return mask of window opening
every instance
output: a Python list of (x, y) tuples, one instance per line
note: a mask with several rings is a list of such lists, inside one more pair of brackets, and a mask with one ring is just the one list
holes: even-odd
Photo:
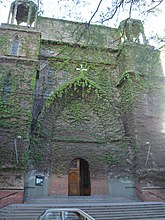
[(61, 85), (67, 82), (68, 80), (68, 74), (69, 74), (66, 70), (62, 70), (60, 76), (61, 74), (60, 78), (61, 77), (59, 84)]
[(40, 72), (41, 71), (37, 70), (36, 75), (36, 79), (39, 79)]
[(47, 78), (45, 84), (45, 89), (44, 96), (48, 97), (52, 95), (56, 87), (55, 72), (56, 71), (52, 68), (51, 67), (48, 71)]
[(16, 35), (12, 43), (11, 54), (11, 55), (16, 56), (18, 55), (19, 43), (19, 39), (18, 35)]
[(5, 78), (4, 79), (3, 87), (2, 96), (2, 101), (5, 102), (6, 100), (6, 99), (10, 98), (12, 87), (12, 78), (11, 74), (7, 74)]

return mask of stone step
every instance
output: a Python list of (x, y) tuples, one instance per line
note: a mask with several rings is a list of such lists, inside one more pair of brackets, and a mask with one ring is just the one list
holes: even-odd
[(114, 219), (112, 220), (118, 219), (137, 220), (135, 219), (147, 220), (152, 219), (156, 220), (165, 219), (165, 203), (151, 203), (135, 202), (133, 203), (104, 203), (78, 204), (74, 203), (70, 204), (63, 205), (65, 204), (21, 204), (11, 205), (4, 208), (0, 210), (0, 220), (33, 220), (46, 209), (50, 208), (75, 207), (80, 208), (93, 217), (97, 220), (109, 220)]
[(94, 212), (98, 212), (101, 210), (105, 212), (109, 212), (109, 208), (111, 207), (110, 212), (118, 211), (137, 211), (135, 210), (142, 211), (160, 211), (165, 210), (165, 204), (153, 205), (146, 205), (148, 204), (143, 205), (139, 204), (135, 205), (116, 205), (100, 204), (98, 207), (96, 203), (94, 207), (93, 204), (89, 206), (85, 205), (77, 205), (71, 204), (70, 206), (66, 204), (67, 205), (60, 205), (52, 204), (51, 206), (47, 205), (43, 206), (36, 205), (30, 206), (9, 206), (3, 209), (4, 211), (4, 213), (12, 212), (13, 214), (16, 213), (22, 213), (29, 212), (29, 208), (31, 211), (31, 213), (40, 212), (41, 212), (48, 208), (55, 208), (70, 207), (76, 207), (82, 209), (89, 210), (87, 211), (93, 210)]
[(95, 202), (93, 203), (99, 202), (97, 203), (114, 202), (119, 202), (123, 201), (128, 202), (137, 202), (140, 200), (136, 197), (120, 197), (102, 196), (84, 196), (86, 197), (80, 196), (75, 196), (63, 197), (59, 197), (51, 196), (53, 197), (49, 197), (31, 198), (26, 200), (25, 203), (30, 204), (35, 204), (48, 203), (46, 204), (55, 203), (66, 203), (70, 202), (83, 203), (90, 203)]
[[(165, 212), (164, 211), (160, 211), (156, 213), (157, 212), (151, 211), (146, 212), (142, 211), (137, 211), (139, 210), (133, 211), (129, 211), (107, 212), (99, 211), (101, 212), (96, 212), (83, 209), (81, 209), (90, 215), (96, 218), (105, 216), (131, 216), (129, 215), (134, 216), (141, 216), (145, 215), (146, 216), (151, 215), (149, 216), (157, 215), (157, 216), (161, 215), (165, 216)], [(42, 212), (38, 212), (30, 213), (32, 212), (22, 213), (12, 213), (12, 217), (23, 217), (27, 216), (32, 219), (33, 218), (41, 214), (43, 212), (41, 211)], [(7, 215), (3, 215), (4, 218)]]

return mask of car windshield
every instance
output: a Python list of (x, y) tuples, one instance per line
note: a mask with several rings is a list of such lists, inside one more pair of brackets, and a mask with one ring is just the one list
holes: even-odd
[(60, 212), (56, 211), (52, 211), (50, 212), (46, 212), (42, 219), (43, 220), (62, 220), (62, 212), (58, 211)]
[(64, 214), (64, 220), (83, 220), (83, 218), (80, 214), (80, 213), (72, 211), (65, 211)]

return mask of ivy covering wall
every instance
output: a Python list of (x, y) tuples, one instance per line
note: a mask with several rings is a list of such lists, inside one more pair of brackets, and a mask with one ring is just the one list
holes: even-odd
[[(44, 42), (41, 53), (44, 59), (51, 50), (52, 57), (47, 58), (42, 61), (46, 66), (42, 69), (36, 90), (41, 94), (40, 88), (45, 86), (45, 90), (49, 91), (50, 95), (43, 94), (43, 105), (40, 105), (40, 111), (34, 131), (31, 144), (31, 154), (35, 164), (41, 171), (44, 162), (44, 170), (52, 172), (66, 173), (69, 162), (77, 157), (82, 157), (88, 161), (93, 172), (103, 172), (107, 173), (107, 169), (114, 164), (119, 167), (125, 160), (128, 155), (126, 140), (123, 142), (124, 134), (121, 114), (119, 92), (116, 86), (116, 80), (119, 74), (116, 64), (116, 57), (117, 53), (113, 52), (98, 50), (95, 48), (73, 48), (68, 45), (53, 45), (48, 42)], [(64, 81), (60, 74), (65, 71), (66, 77)], [(84, 71), (79, 67), (83, 65)], [(59, 55), (55, 57), (58, 51)], [(125, 149), (127, 153), (124, 153)]]
[[(18, 169), (22, 170), (26, 168), (27, 164), (28, 157), (29, 135), (32, 119), (32, 106), (33, 104), (37, 65), (36, 60), (38, 56), (38, 43), (40, 35), (34, 32), (20, 31), (11, 28), (3, 29), (2, 27), (0, 37), (1, 46), (0, 59), (0, 86), (1, 90), (0, 109), (1, 118), (0, 122), (1, 132), (1, 140), (0, 151), (2, 156), (0, 166), (1, 169)], [(16, 35), (18, 38), (18, 42), (17, 49), (16, 53), (12, 54), (12, 50), (15, 37)]]
[[(1, 125), (3, 132), (1, 150), (4, 156), (0, 166), (27, 168), (31, 168), (36, 170), (61, 174), (66, 174), (69, 162), (76, 158), (82, 158), (88, 161), (93, 174), (102, 173), (124, 176), (136, 176), (138, 169), (145, 168), (146, 157), (148, 149), (144, 143), (151, 141), (155, 152), (158, 147), (161, 153), (164, 144), (163, 127), (162, 123), (164, 112), (164, 98), (160, 98), (164, 88), (161, 82), (164, 80), (159, 59), (159, 51), (148, 45), (143, 45), (133, 42), (126, 42), (120, 45), (119, 29), (104, 29), (97, 26), (87, 30), (84, 24), (80, 25), (60, 21), (58, 28), (56, 20), (49, 20), (45, 18), (38, 21), (37, 31), (42, 31), (42, 38), (40, 42), (40, 33), (33, 31), (18, 30), (14, 27), (3, 28), (0, 36), (1, 56), (0, 83), (2, 96), (1, 105), (2, 116)], [(12, 36), (19, 35), (19, 56), (11, 57)], [(85, 27), (85, 32), (82, 39), (81, 34)], [(149, 164), (153, 169), (153, 159)], [(157, 141), (156, 135), (160, 137), (161, 141)], [(6, 88), (7, 96), (3, 95)], [(95, 33), (94, 38), (88, 38)], [(45, 33), (45, 24), (48, 28)], [(70, 35), (72, 30), (75, 36)], [(163, 164), (162, 159), (158, 166)], [(73, 24), (73, 30), (69, 29)], [(62, 35), (64, 31), (68, 32)], [(18, 152), (15, 151), (18, 146)], [(59, 28), (58, 32), (54, 31)]]

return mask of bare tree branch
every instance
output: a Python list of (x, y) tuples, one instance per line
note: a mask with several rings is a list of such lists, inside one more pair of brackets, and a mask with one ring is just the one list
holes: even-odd
[(113, 13), (112, 14), (112, 15), (107, 18), (103, 20), (102, 21), (103, 24), (104, 22), (112, 19), (115, 15), (120, 7), (123, 6), (125, 0), (121, 0), (117, 6), (116, 4), (116, 6)]
[(93, 14), (88, 23), (88, 27), (89, 26), (92, 20), (98, 11), (100, 6), (102, 2), (102, 0), (100, 0), (100, 1), (95, 12)]
[(129, 14), (129, 19), (131, 16), (132, 8), (133, 4), (133, 0), (132, 0), (130, 5)]
[[(159, 2), (159, 3), (153, 7), (147, 10), (146, 13), (149, 13), (156, 9), (164, 0), (161, 0), (157, 2)], [(152, 2), (156, 2), (158, 1), (154, 1)]]

